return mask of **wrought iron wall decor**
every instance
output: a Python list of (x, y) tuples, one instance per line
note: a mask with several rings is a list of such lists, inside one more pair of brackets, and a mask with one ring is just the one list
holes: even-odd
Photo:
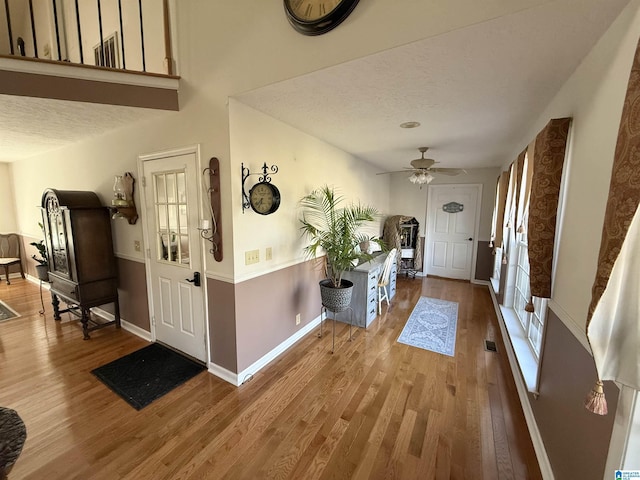
[[(209, 251), (214, 257), (215, 261), (222, 261), (223, 257), (221, 226), (221, 206), (219, 161), (216, 157), (212, 157), (209, 162), (209, 166), (203, 170), (203, 186), (209, 196), (209, 204), (211, 221), (203, 220), (202, 227), (198, 229), (202, 238), (211, 242), (212, 246)], [(208, 175), (209, 181), (207, 187), (205, 179)]]
[(270, 183), (272, 179), (270, 175), (278, 173), (278, 168), (275, 164), (267, 167), (266, 161), (261, 168), (263, 174), (257, 173), (250, 173), (249, 167), (244, 167), (244, 163), (241, 163), (242, 175), (242, 206), (243, 212), (251, 207), (249, 197), (245, 190), (245, 182), (249, 176), (254, 175), (259, 175), (258, 182), (268, 182)]

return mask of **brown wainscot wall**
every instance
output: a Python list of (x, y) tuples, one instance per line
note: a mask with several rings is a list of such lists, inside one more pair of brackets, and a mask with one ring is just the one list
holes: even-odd
[[(118, 293), (121, 319), (147, 332), (150, 332), (150, 318), (148, 304), (145, 264), (141, 262), (121, 258), (116, 256), (118, 272)], [(115, 309), (113, 304), (100, 305), (100, 309), (113, 314)]]
[(236, 309), (236, 297), (234, 284), (207, 277), (208, 315), (210, 338), (210, 354), (212, 363), (234, 373), (238, 373), (237, 362), (236, 329), (235, 321)]
[(121, 314), (122, 319), (150, 333), (150, 319), (148, 303), (145, 263), (130, 260), (117, 257), (118, 273), (118, 291)]
[(595, 382), (596, 374), (593, 359), (590, 354), (553, 311), (548, 309), (546, 330), (540, 377), (539, 396), (536, 400), (531, 394), (529, 398), (544, 445), (556, 479), (593, 479), (601, 480), (606, 474), (613, 478), (614, 472), (604, 472), (613, 427), (619, 392), (617, 386), (611, 382), (605, 382), (605, 393), (607, 398), (609, 414), (605, 416), (598, 416), (587, 411), (583, 406), (585, 398)]
[[(241, 372), (285, 341), (320, 315), (321, 302), (318, 282), (324, 277), (317, 260), (311, 260), (281, 269), (237, 284), (235, 293), (238, 372)], [(301, 316), (300, 326), (295, 324), (295, 318), (298, 312)]]
[(494, 258), (491, 247), (489, 249), (489, 241), (477, 241), (477, 254), (476, 265), (475, 280), (489, 281), (493, 271), (493, 266)]

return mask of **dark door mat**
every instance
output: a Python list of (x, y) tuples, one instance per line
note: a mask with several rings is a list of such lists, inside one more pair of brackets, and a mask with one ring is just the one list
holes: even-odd
[(93, 374), (138, 411), (185, 382), (204, 370), (204, 366), (160, 344), (154, 343), (150, 345), (93, 370)]

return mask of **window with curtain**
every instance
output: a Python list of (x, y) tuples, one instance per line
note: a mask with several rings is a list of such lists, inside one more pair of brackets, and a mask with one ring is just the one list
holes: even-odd
[(552, 119), (510, 166), (508, 171), (502, 172), (497, 190), (501, 199), (496, 198), (492, 238), (505, 241), (495, 245), (496, 249), (502, 245), (502, 261), (494, 263), (494, 276), (504, 262), (508, 265), (506, 277), (502, 282), (504, 293), (500, 310), (508, 335), (529, 392), (537, 392), (539, 366), (542, 354), (546, 309), (551, 290), (551, 274), (555, 244), (555, 229), (566, 143), (571, 118)]
[(516, 271), (515, 278), (515, 289), (513, 303), (513, 310), (518, 319), (528, 343), (536, 359), (540, 358), (542, 342), (542, 335), (544, 327), (546, 312), (547, 300), (539, 297), (533, 297), (533, 303), (535, 308), (533, 312), (528, 312), (525, 308), (531, 295), (530, 286), (529, 265), (528, 248), (526, 240), (526, 234), (521, 233), (516, 234), (517, 250)]

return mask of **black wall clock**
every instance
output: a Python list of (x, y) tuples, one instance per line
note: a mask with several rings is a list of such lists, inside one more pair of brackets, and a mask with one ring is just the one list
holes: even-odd
[(295, 30), (305, 35), (318, 35), (323, 34), (333, 29), (346, 19), (358, 3), (359, 0), (283, 0), (286, 13), (289, 21)]
[(268, 215), (274, 213), (279, 207), (281, 199), (279, 189), (271, 183), (263, 181), (255, 184), (249, 191), (249, 201), (252, 209), (257, 213), (263, 215)]

